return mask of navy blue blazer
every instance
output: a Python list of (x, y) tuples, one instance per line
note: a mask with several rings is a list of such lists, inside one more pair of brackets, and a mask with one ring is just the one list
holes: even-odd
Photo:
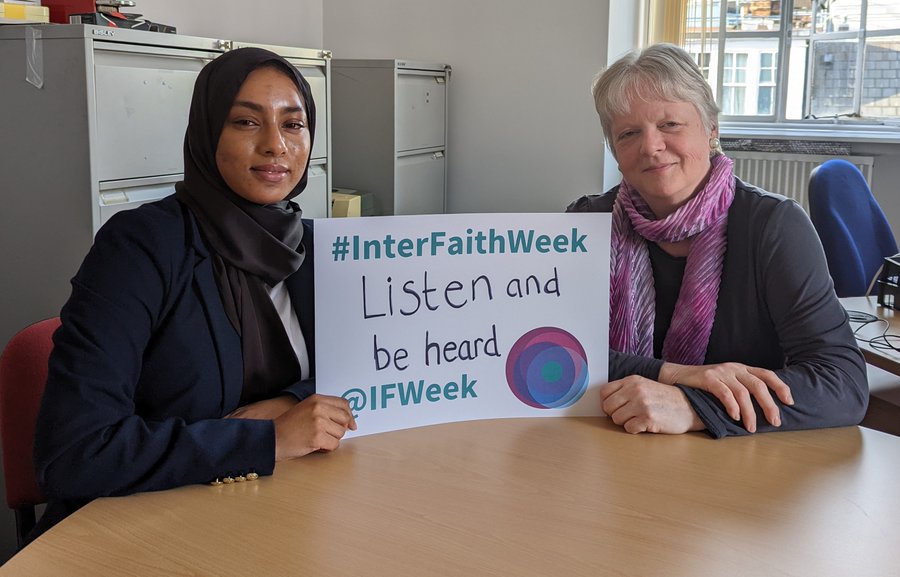
[[(191, 211), (173, 197), (116, 214), (97, 234), (95, 242), (72, 283), (72, 295), (61, 312), (62, 326), (55, 335), (47, 384), (37, 423), (35, 461), (38, 481), (52, 505), (54, 501), (83, 502), (97, 497), (165, 489), (253, 471), (266, 476), (274, 469), (275, 441), (273, 421), (221, 418), (237, 408), (242, 388), (243, 372), (240, 339), (226, 315), (213, 274), (212, 262)], [(301, 268), (286, 281), (314, 366), (313, 236), (312, 221), (304, 221), (306, 258)], [(302, 399), (314, 391), (314, 380), (285, 384), (284, 391)]]

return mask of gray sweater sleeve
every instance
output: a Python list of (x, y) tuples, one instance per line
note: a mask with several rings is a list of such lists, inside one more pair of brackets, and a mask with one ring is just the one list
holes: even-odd
[[(781, 412), (782, 426), (777, 428), (769, 425), (756, 402), (758, 431), (790, 430), (853, 425), (859, 423), (865, 413), (868, 400), (868, 387), (864, 360), (858, 349), (845, 312), (834, 293), (820, 241), (809, 219), (797, 204), (785, 201), (780, 203), (765, 222), (752, 223), (758, 232), (754, 261), (756, 302), (744, 302), (745, 307), (754, 307), (761, 324), (766, 314), (773, 324), (784, 359), (783, 367), (771, 367), (790, 388), (795, 402), (793, 406), (783, 405), (775, 398)], [(709, 393), (679, 385), (713, 437), (748, 434), (741, 423), (730, 419), (721, 403)], [(774, 345), (753, 340), (764, 332), (755, 326), (735, 326), (730, 329), (746, 333), (746, 347)], [(734, 358), (714, 360), (740, 360), (742, 353), (733, 350)]]

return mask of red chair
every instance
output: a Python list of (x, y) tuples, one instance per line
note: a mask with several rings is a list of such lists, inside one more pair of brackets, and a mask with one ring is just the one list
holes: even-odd
[(37, 416), (48, 373), (48, 359), (53, 346), (51, 336), (61, 324), (58, 316), (31, 325), (20, 331), (9, 341), (0, 358), (0, 440), (2, 444), (7, 506), (15, 511), (18, 544), (21, 549), (27, 535), (35, 525), (35, 506), (46, 501), (37, 484), (32, 457)]

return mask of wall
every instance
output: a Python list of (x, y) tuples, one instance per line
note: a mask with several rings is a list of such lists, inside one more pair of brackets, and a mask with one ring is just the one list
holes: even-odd
[(448, 208), (450, 212), (561, 211), (573, 198), (602, 189), (603, 152), (602, 137), (589, 92), (592, 75), (606, 63), (608, 7), (607, 0), (567, 0), (551, 3), (540, 0), (419, 0), (327, 0), (323, 10), (324, 45), (338, 58), (401, 58), (449, 63), (452, 67), (448, 156)]
[(872, 191), (888, 220), (895, 235), (900, 243), (900, 197), (898, 185), (900, 181), (900, 144), (853, 143), (852, 148), (852, 154), (875, 156), (872, 179)]
[(322, 14), (323, 0), (269, 0), (261, 3), (241, 2), (230, 0), (195, 0), (189, 3), (176, 0), (138, 0), (136, 7), (128, 10), (139, 12), (152, 21), (176, 26), (178, 34), (235, 40), (249, 42), (310, 48), (322, 48)]
[[(642, 27), (644, 23), (644, 16), (643, 12), (644, 2), (611, 2), (609, 9), (609, 29), (607, 41), (608, 50), (606, 64), (610, 65), (627, 52), (642, 45), (643, 41)], [(603, 184), (602, 188), (604, 191), (610, 189), (621, 181), (622, 176), (618, 169), (617, 164), (608, 147), (605, 147), (604, 153)]]

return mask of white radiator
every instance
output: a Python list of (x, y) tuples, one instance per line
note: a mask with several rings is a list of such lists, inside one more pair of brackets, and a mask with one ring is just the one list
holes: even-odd
[(781, 194), (797, 201), (804, 209), (808, 210), (807, 193), (809, 177), (812, 170), (824, 161), (834, 158), (842, 158), (854, 164), (860, 169), (870, 186), (874, 157), (862, 156), (838, 156), (746, 151), (725, 151), (726, 155), (734, 160), (734, 171), (737, 176), (746, 182), (770, 192)]

